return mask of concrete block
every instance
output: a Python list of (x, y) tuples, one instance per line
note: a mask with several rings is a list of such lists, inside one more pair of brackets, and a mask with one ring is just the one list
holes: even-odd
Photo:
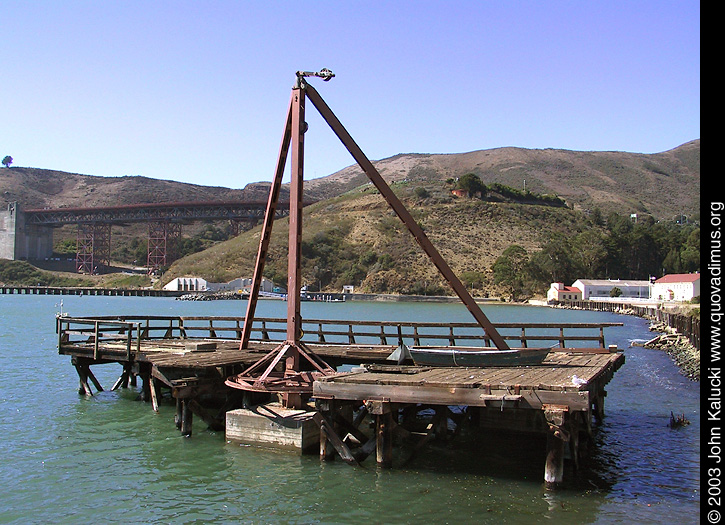
[(238, 409), (226, 412), (226, 440), (234, 442), (269, 446), (302, 452), (316, 452), (319, 448), (319, 427), (313, 420), (314, 412), (283, 408), (278, 402), (254, 407), (249, 409)]
[(204, 341), (200, 342), (185, 342), (185, 350), (193, 352), (208, 352), (216, 350), (217, 346), (216, 342)]

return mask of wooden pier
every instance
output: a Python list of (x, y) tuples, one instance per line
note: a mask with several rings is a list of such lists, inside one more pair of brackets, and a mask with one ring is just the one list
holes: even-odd
[[(592, 417), (601, 420), (604, 410), (605, 386), (624, 361), (623, 353), (588, 353), (575, 351), (552, 352), (540, 366), (473, 368), (399, 367), (384, 365), (363, 367), (362, 371), (319, 379), (314, 385), (314, 394), (326, 434), (321, 442), (320, 459), (328, 458), (332, 447), (345, 460), (352, 463), (360, 461), (374, 451), (379, 465), (390, 467), (393, 463), (393, 444), (396, 438), (413, 440), (413, 449), (418, 448), (433, 438), (444, 439), (466, 427), (539, 433), (547, 435), (547, 451), (544, 476), (547, 487), (554, 488), (563, 481), (564, 457), (569, 457), (576, 468), (585, 449), (579, 445), (592, 437)], [(360, 421), (360, 412), (365, 412), (374, 419), (375, 435), (365, 439), (355, 421)], [(433, 410), (433, 416), (421, 426), (414, 416), (423, 409)], [(466, 407), (465, 411), (456, 415), (449, 409), (453, 406)], [(339, 438), (346, 434), (354, 437), (347, 443)], [(349, 416), (357, 411), (357, 420)], [(414, 417), (412, 425), (405, 424)], [(451, 421), (456, 428), (451, 431)]]
[[(320, 431), (320, 455), (323, 460), (338, 455), (354, 465), (374, 452), (379, 466), (392, 466), (394, 442), (401, 438), (417, 440), (416, 449), (431, 439), (450, 433), (450, 427), (490, 428), (547, 434), (548, 443), (545, 480), (552, 487), (562, 481), (564, 456), (571, 457), (575, 465), (583, 449), (578, 444), (592, 435), (592, 419), (602, 417), (606, 384), (624, 361), (624, 354), (605, 345), (603, 328), (621, 323), (501, 323), (495, 325), (502, 337), (520, 348), (554, 346), (541, 365), (485, 368), (425, 367), (389, 360), (389, 356), (401, 346), (447, 345), (452, 347), (491, 346), (475, 323), (366, 322), (319, 320), (304, 320), (302, 342), (330, 365), (348, 371), (315, 380), (309, 411)], [(286, 319), (255, 318), (249, 348), (239, 350), (244, 317), (202, 317), (164, 316), (76, 318), (58, 316), (57, 327), (59, 354), (70, 356), (79, 377), (79, 394), (88, 395), (103, 389), (90, 366), (113, 363), (121, 364), (121, 375), (111, 389), (132, 386), (141, 377), (140, 398), (157, 410), (160, 403), (171, 400), (176, 406), (175, 424), (186, 437), (191, 435), (194, 414), (212, 429), (223, 430), (229, 410), (276, 402), (275, 396), (229, 388), (224, 381), (248, 367), (283, 342)], [(451, 414), (450, 406), (465, 406), (464, 416)], [(433, 414), (420, 430), (422, 413)], [(365, 431), (364, 419), (376, 430), (371, 434)]]
[(6, 285), (0, 287), (0, 294), (39, 295), (63, 295), (108, 296), (124, 296), (128, 297), (132, 296), (143, 297), (177, 297), (186, 292), (140, 288), (110, 288), (88, 287), (62, 287), (40, 286)]

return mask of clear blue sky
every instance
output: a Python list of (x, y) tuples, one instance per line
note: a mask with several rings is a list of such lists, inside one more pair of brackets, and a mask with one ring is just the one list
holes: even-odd
[[(0, 7), (2, 22), (0, 101), (0, 156), (11, 155), (17, 165), (104, 176), (137, 175), (234, 188), (272, 177), (296, 70), (332, 69), (336, 76), (331, 82), (311, 81), (372, 161), (401, 153), (454, 153), (508, 146), (578, 150), (613, 150), (648, 153), (661, 152), (700, 137), (700, 3), (692, 0), (455, 1), (322, 1), (4, 0)], [(305, 165), (306, 180), (328, 175), (355, 162), (309, 104)]]

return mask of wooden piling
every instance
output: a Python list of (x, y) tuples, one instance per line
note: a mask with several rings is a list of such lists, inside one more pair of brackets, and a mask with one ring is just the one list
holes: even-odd
[(565, 442), (552, 433), (547, 435), (547, 447), (545, 465), (545, 471), (544, 476), (545, 486), (547, 490), (555, 490), (560, 486), (563, 480), (564, 472), (564, 458)]

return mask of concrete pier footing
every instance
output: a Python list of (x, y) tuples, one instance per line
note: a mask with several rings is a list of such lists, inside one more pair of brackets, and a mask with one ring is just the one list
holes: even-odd
[(319, 448), (319, 427), (313, 420), (315, 412), (285, 408), (280, 404), (274, 403), (233, 410), (226, 413), (226, 437), (227, 441), (280, 448), (307, 453), (315, 453)]

